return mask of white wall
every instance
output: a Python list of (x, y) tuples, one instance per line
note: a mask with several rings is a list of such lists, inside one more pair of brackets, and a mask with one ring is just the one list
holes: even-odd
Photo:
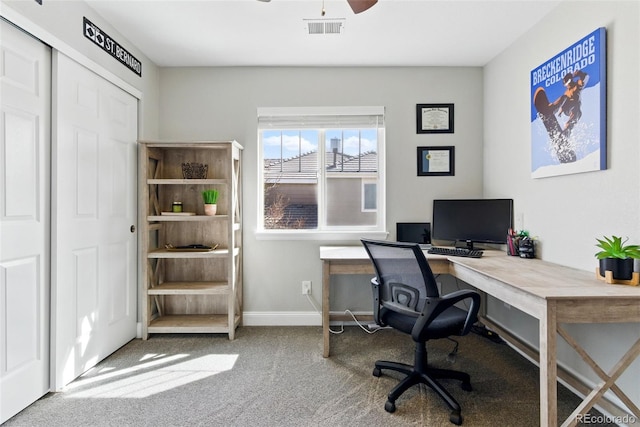
[[(523, 214), (524, 227), (539, 239), (538, 258), (584, 270), (595, 271), (595, 237), (612, 234), (628, 236), (632, 242), (640, 243), (640, 82), (640, 3), (634, 1), (565, 2), (484, 68), (484, 195), (489, 197), (507, 194), (514, 198), (516, 215)], [(530, 176), (530, 70), (599, 27), (607, 28), (607, 138), (608, 170), (534, 180)], [(610, 368), (640, 335), (639, 325), (573, 325), (568, 329), (597, 361)], [(514, 309), (510, 310), (494, 300), (489, 307), (489, 315), (536, 347), (538, 347), (537, 322)], [(636, 360), (618, 384), (640, 405), (640, 361)], [(560, 358), (562, 365), (594, 380), (594, 376), (575, 353), (561, 341)]]
[[(258, 191), (261, 187), (257, 181), (258, 160), (256, 111), (257, 107), (380, 105), (386, 107), (387, 181), (387, 227), (395, 238), (395, 222), (430, 220), (432, 199), (440, 197), (476, 197), (482, 194), (482, 70), (478, 68), (184, 68), (162, 69), (160, 78), (161, 98), (160, 133), (163, 139), (237, 139), (244, 147), (244, 293), (245, 313), (263, 313), (268, 317), (284, 319), (284, 315), (294, 313), (313, 314), (313, 308), (301, 293), (301, 280), (312, 280), (314, 300), (321, 302), (321, 266), (318, 248), (321, 244), (359, 244), (359, 241), (339, 242), (257, 240), (254, 234), (256, 228)], [(417, 177), (416, 147), (426, 145), (456, 145), (455, 177)], [(416, 134), (416, 103), (455, 103), (455, 134)], [(358, 278), (364, 285), (336, 288), (334, 309), (371, 310), (369, 277)], [(320, 318), (315, 314), (316, 325)]]

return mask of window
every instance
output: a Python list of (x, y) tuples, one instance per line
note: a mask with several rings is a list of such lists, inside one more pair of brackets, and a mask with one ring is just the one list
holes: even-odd
[(262, 211), (258, 222), (261, 231), (282, 232), (296, 231), (302, 233), (348, 231), (382, 231), (384, 227), (384, 123), (382, 107), (328, 108), (268, 108), (258, 110), (258, 127), (262, 168), (260, 178)]

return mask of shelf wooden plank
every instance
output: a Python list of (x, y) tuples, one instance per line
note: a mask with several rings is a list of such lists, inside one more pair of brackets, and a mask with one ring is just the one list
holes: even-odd
[[(228, 333), (230, 329), (228, 323), (228, 314), (209, 314), (207, 315), (170, 315), (157, 317), (150, 322), (148, 329), (148, 333)], [(233, 329), (236, 326), (234, 321)]]
[(243, 150), (243, 146), (234, 140), (200, 140), (196, 141), (190, 140), (140, 140), (139, 143), (151, 148), (174, 149), (195, 148), (205, 150), (225, 150), (229, 147), (234, 147), (240, 150)]
[(165, 282), (147, 290), (149, 295), (175, 295), (198, 294), (202, 295), (207, 294), (229, 294), (231, 290), (227, 282), (201, 281), (203, 282)]
[[(148, 252), (148, 258), (172, 258), (176, 259), (185, 258), (223, 258), (229, 255), (228, 249), (218, 249), (211, 251), (170, 251), (166, 249), (156, 249)], [(234, 248), (233, 252), (234, 256), (237, 256), (240, 250), (239, 248)]]
[(185, 222), (216, 221), (228, 220), (228, 215), (216, 215), (212, 216), (204, 215), (189, 215), (191, 216), (183, 215), (154, 215), (146, 217), (149, 222)]
[(173, 258), (177, 259), (184, 258), (222, 258), (228, 256), (228, 249), (218, 249), (211, 251), (170, 251), (166, 249), (156, 249), (148, 253), (148, 258)]
[(153, 179), (147, 179), (147, 184), (174, 185), (182, 185), (186, 184), (199, 185), (228, 185), (228, 179), (157, 179)]

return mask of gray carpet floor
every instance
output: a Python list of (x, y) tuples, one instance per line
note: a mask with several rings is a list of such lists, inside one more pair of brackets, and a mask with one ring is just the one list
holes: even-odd
[[(347, 327), (342, 334), (332, 336), (332, 356), (326, 359), (322, 357), (322, 332), (320, 327), (240, 327), (233, 342), (224, 335), (152, 335), (148, 341), (133, 340), (72, 383), (62, 392), (48, 394), (5, 423), (6, 426), (365, 426), (451, 426), (448, 408), (434, 392), (425, 386), (413, 387), (397, 400), (397, 411), (391, 415), (384, 410), (387, 394), (401, 378), (400, 374), (385, 373), (379, 378), (372, 376), (373, 363), (378, 359), (413, 362), (413, 343), (409, 337), (388, 329), (370, 335), (355, 327)], [(505, 344), (498, 344), (474, 334), (459, 338), (458, 354), (453, 362), (447, 358), (455, 344), (447, 339), (429, 342), (429, 361), (434, 366), (465, 370), (471, 375), (473, 391), (465, 393), (454, 380), (441, 382), (461, 404), (465, 426), (539, 426), (538, 369)], [(560, 385), (558, 410), (561, 423), (579, 403), (579, 399)]]

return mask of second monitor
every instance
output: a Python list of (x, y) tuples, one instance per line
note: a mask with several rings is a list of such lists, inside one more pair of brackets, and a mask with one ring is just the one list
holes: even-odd
[(400, 242), (418, 243), (422, 245), (429, 245), (431, 242), (431, 227), (430, 223), (416, 222), (404, 222), (396, 224), (396, 240)]

